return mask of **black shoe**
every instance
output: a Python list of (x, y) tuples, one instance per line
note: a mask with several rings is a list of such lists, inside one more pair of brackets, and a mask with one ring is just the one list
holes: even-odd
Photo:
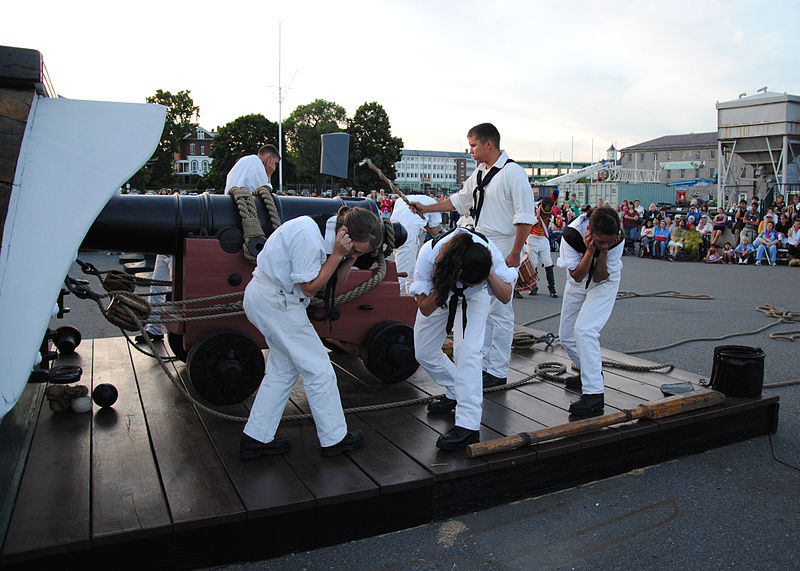
[(604, 409), (604, 395), (602, 394), (585, 394), (577, 401), (571, 404), (568, 411), (573, 415), (579, 417), (587, 417), (596, 416), (602, 414)]
[[(156, 342), (162, 341), (164, 339), (164, 335), (147, 332), (147, 335), (151, 341)], [(145, 343), (146, 341), (145, 337), (140, 334), (135, 337), (134, 340), (135, 344)]]
[(451, 430), (438, 438), (436, 446), (443, 450), (459, 450), (465, 448), (467, 445), (479, 442), (480, 434), (478, 430), (471, 430), (457, 426), (454, 426)]
[(355, 450), (361, 447), (363, 443), (363, 435), (361, 431), (357, 429), (348, 432), (340, 442), (334, 445), (326, 447), (322, 447), (321, 452), (324, 457), (331, 457), (341, 454), (342, 452)]
[(257, 458), (263, 455), (278, 455), (287, 452), (290, 448), (290, 441), (286, 438), (276, 438), (268, 443), (261, 442), (243, 433), (241, 440), (240, 447), (240, 459), (244, 460)]
[(507, 383), (507, 378), (500, 378), (493, 375), (485, 371), (482, 371), (483, 388), (489, 388), (497, 386), (504, 385)]
[(433, 400), (428, 403), (427, 407), (428, 413), (444, 413), (452, 411), (456, 408), (457, 402), (455, 399), (451, 399), (446, 396), (442, 396)]
[(550, 290), (550, 297), (553, 298), (558, 298), (558, 293), (557, 295), (556, 291), (552, 290), (551, 292)]
[(537, 286), (530, 290), (528, 294), (529, 296), (533, 296), (537, 295), (538, 291), (538, 286)]
[(521, 299), (523, 298), (522, 294), (516, 290), (514, 290), (513, 295), (514, 298)]
[(565, 378), (564, 379), (565, 388), (572, 391), (580, 392), (582, 388), (581, 375), (572, 375)]

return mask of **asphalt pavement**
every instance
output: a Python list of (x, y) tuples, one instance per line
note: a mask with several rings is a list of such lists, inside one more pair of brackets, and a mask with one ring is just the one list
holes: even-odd
[[(766, 389), (764, 394), (780, 396), (780, 416), (777, 434), (757, 438), (537, 498), (532, 498), (390, 534), (258, 562), (230, 566), (226, 569), (607, 569), (611, 568), (694, 569), (787, 569), (800, 567), (797, 529), (800, 524), (800, 385)], [(777, 322), (755, 309), (766, 306), (798, 313), (798, 268), (710, 265), (693, 262), (671, 262), (625, 257), (620, 290), (637, 294), (618, 301), (601, 337), (602, 347), (623, 352), (651, 348), (683, 340), (757, 330)], [(684, 344), (637, 355), (656, 363), (671, 362), (678, 368), (710, 377), (714, 346), (741, 345), (765, 350), (764, 383), (769, 384), (800, 379), (800, 340), (769, 339), (768, 334), (800, 330), (800, 323), (775, 324), (756, 334)], [(556, 333), (559, 316), (539, 319), (559, 312), (561, 300), (548, 297), (543, 286), (539, 295), (514, 300), (517, 323)], [(75, 324), (86, 338), (119, 335), (118, 331), (98, 320), (99, 309), (91, 302), (69, 298), (73, 312), (58, 324)], [(110, 269), (117, 258), (94, 253), (81, 253), (102, 269)], [(671, 291), (690, 296), (710, 296), (708, 300), (645, 295)], [(557, 290), (563, 291), (564, 272), (556, 268)]]

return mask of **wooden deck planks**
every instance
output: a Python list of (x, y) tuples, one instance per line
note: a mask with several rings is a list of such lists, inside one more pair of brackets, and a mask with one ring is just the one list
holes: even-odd
[(170, 532), (172, 523), (151, 446), (137, 385), (131, 371), (131, 358), (125, 338), (94, 339), (94, 363), (92, 381), (93, 388), (102, 383), (111, 383), (117, 388), (119, 395), (112, 408), (101, 409), (95, 405), (92, 427), (92, 536), (95, 545), (122, 539), (128, 540), (137, 536)]
[[(17, 556), (36, 557), (58, 554), (89, 548), (91, 544), (90, 479), (90, 448), (91, 415), (74, 413), (70, 410), (54, 414), (45, 398), (42, 403), (35, 432), (3, 549), (4, 562), (13, 562)], [(92, 372), (91, 343), (82, 345), (77, 353), (57, 361), (56, 365), (80, 365), (83, 370), (81, 384), (88, 385)]]
[[(313, 421), (284, 421), (277, 434), (291, 439), (293, 448), (286, 455), (241, 462), (237, 452), (243, 424), (226, 421), (194, 407), (172, 386), (155, 360), (135, 352), (131, 356), (123, 338), (95, 341), (73, 358), (84, 366), (84, 382), (112, 382), (121, 392), (115, 408), (90, 415), (53, 414), (44, 403), (3, 552), (4, 564), (92, 548), (131, 549), (139, 540), (164, 538), (176, 543), (176, 557), (202, 558), (208, 550), (198, 537), (267, 533), (275, 539), (263, 543), (272, 550), (304, 548), (390, 530), (532, 494), (538, 494), (618, 472), (620, 466), (635, 467), (708, 448), (707, 438), (725, 443), (740, 438), (726, 426), (730, 414), (747, 434), (763, 434), (765, 424), (777, 418), (777, 399), (730, 399), (721, 406), (656, 421), (636, 421), (507, 453), (469, 460), (462, 452), (442, 452), (435, 447), (436, 438), (453, 425), (453, 414), (430, 415), (424, 404), (348, 415), (348, 426), (365, 432), (365, 448), (333, 458), (322, 458)], [(485, 393), (481, 440), (485, 440), (569, 422), (568, 405), (579, 397), (556, 382), (538, 380), (511, 390)], [(368, 373), (359, 359), (342, 353), (332, 355), (345, 408), (410, 399), (444, 392), (423, 370), (406, 382), (387, 386)], [(660, 384), (700, 378), (687, 373), (640, 373), (613, 369), (606, 371), (606, 412), (634, 407), (642, 401), (660, 397)], [(554, 350), (515, 350), (509, 382), (527, 377), (539, 361), (569, 361), (561, 348)], [(309, 411), (303, 390), (298, 384), (285, 413), (292, 414)], [(236, 405), (227, 412), (247, 416), (247, 405)], [(612, 358), (625, 362), (647, 361), (616, 354)], [(300, 540), (297, 534), (306, 529), (317, 538)], [(332, 530), (340, 520), (350, 531)], [(166, 531), (185, 532), (166, 537)], [(384, 518), (391, 511), (397, 521)], [(67, 504), (53, 501), (63, 496)]]
[(193, 406), (168, 379), (156, 360), (134, 350), (132, 357), (136, 379), (142, 399), (147, 425), (175, 530), (189, 529), (238, 520), (246, 518), (246, 510), (217, 455)]

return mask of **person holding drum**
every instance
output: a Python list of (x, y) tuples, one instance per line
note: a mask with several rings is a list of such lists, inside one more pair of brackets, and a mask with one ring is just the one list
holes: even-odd
[[(491, 302), (495, 298), (499, 303), (508, 304), (512, 297), (513, 284), (517, 279), (517, 270), (508, 267), (500, 250), (482, 235), (467, 228), (457, 228), (430, 241), (421, 248), (410, 293), (416, 297), (418, 308), (414, 328), (414, 346), (416, 359), (438, 384), (446, 388), (445, 395), (430, 402), (427, 409), (431, 413), (448, 413), (455, 410), (455, 426), (437, 440), (436, 447), (446, 450), (456, 450), (478, 441), (482, 410), (482, 348)], [(448, 333), (453, 333), (453, 362), (442, 352), (442, 345)]]
[[(535, 212), (536, 216), (527, 239), (527, 256), (529, 261), (534, 269), (538, 268), (540, 264), (544, 266), (550, 295), (551, 298), (557, 298), (555, 282), (548, 229), (552, 215), (553, 203), (550, 198), (545, 197), (540, 200)], [(538, 291), (538, 286), (530, 290), (529, 295), (535, 295)]]
[(622, 265), (621, 258), (624, 244), (619, 217), (614, 209), (602, 206), (580, 216), (564, 230), (557, 265), (568, 272), (563, 297), (559, 335), (560, 341), (571, 359), (580, 368), (580, 375), (567, 378), (565, 384), (568, 389), (581, 390), (581, 398), (570, 405), (569, 411), (573, 416), (584, 417), (602, 414), (604, 407), (604, 384), (599, 336), (602, 329), (611, 315), (619, 287)]

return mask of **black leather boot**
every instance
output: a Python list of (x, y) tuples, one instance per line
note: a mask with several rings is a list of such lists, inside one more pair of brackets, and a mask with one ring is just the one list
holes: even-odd
[(553, 265), (545, 268), (547, 283), (548, 281), (548, 289), (550, 293), (551, 298), (559, 298), (556, 292), (554, 274)]
[(480, 435), (478, 430), (472, 430), (464, 428), (455, 425), (451, 430), (438, 438), (436, 446), (443, 450), (457, 450), (465, 448), (469, 444), (478, 443)]
[(588, 417), (600, 415), (603, 413), (604, 407), (604, 395), (602, 394), (585, 394), (577, 401), (571, 404), (569, 408), (569, 413), (577, 417)]

